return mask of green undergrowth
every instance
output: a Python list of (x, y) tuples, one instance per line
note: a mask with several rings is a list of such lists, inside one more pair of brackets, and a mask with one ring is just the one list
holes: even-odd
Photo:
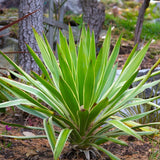
[[(117, 17), (112, 16), (114, 15), (106, 14), (106, 20), (105, 18), (104, 28), (107, 28), (109, 24), (111, 24), (116, 28), (113, 31), (113, 32), (115, 35), (119, 35), (119, 34), (123, 33), (123, 37), (128, 40), (133, 40), (134, 38), (134, 34), (136, 25), (136, 21), (137, 21), (135, 18), (131, 19), (124, 19)], [(147, 41), (151, 39), (156, 39), (154, 40), (160, 39), (160, 32), (159, 27), (160, 29), (160, 23), (150, 23), (146, 21), (147, 22), (144, 22), (141, 35), (141, 39), (145, 40)]]

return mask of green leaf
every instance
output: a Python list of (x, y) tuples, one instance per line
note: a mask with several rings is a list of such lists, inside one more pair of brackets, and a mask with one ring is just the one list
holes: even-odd
[(26, 82), (29, 82), (25, 77), (11, 70), (8, 70), (8, 71), (20, 80), (22, 80)]
[(31, 82), (34, 82), (34, 80), (25, 72), (15, 63), (7, 56), (2, 52), (0, 50), (0, 53), (12, 66), (20, 73), (28, 80)]
[(94, 106), (93, 107), (89, 115), (88, 121), (88, 125), (95, 120), (100, 113), (105, 107), (106, 109), (106, 107), (108, 104), (108, 98), (103, 99), (101, 102), (100, 102)]
[[(130, 87), (136, 77), (138, 73), (138, 71), (134, 73), (124, 84), (120, 89), (112, 98), (109, 102), (110, 103), (114, 101), (122, 94)], [(117, 103), (116, 101), (115, 103)], [(114, 104), (113, 105), (114, 107)]]
[(89, 61), (89, 54), (90, 40), (90, 32), (88, 27), (86, 32), (86, 29), (84, 25), (82, 28), (80, 40), (80, 44), (83, 43), (83, 47), (82, 45), (83, 49), (84, 52), (86, 56), (87, 65)]
[(55, 148), (53, 153), (54, 157), (55, 160), (57, 160), (61, 153), (68, 138), (72, 130), (68, 129), (64, 129), (60, 132), (60, 136), (59, 134), (57, 141), (56, 142)]
[(95, 65), (96, 59), (96, 48), (95, 39), (94, 32), (92, 32), (91, 42), (90, 43), (89, 56), (89, 61), (92, 61), (93, 65)]
[[(100, 94), (102, 90), (105, 86), (108, 81), (109, 78), (112, 73), (112, 69), (114, 68), (114, 65), (118, 55), (120, 47), (121, 39), (122, 36), (120, 36), (111, 54), (109, 58), (109, 60), (106, 65), (103, 71), (103, 76), (100, 81), (100, 83), (97, 90), (98, 94)], [(105, 98), (107, 96), (106, 94), (101, 98)]]
[(80, 44), (80, 45), (78, 53), (78, 60), (77, 75), (77, 79), (78, 85), (77, 83), (79, 94), (80, 105), (83, 105), (83, 90), (84, 82), (86, 74), (87, 66), (87, 58), (85, 53), (84, 52), (83, 46), (81, 41)]
[[(87, 128), (86, 127), (89, 114), (88, 110), (86, 110), (83, 108), (79, 111), (78, 112), (78, 113), (80, 121), (80, 135), (83, 136), (85, 135), (85, 132)], [(82, 105), (81, 107), (83, 107)]]
[(72, 60), (76, 71), (77, 65), (77, 55), (75, 43), (72, 31), (70, 24), (69, 27), (69, 47), (71, 54)]
[(113, 90), (114, 86), (113, 88), (114, 84), (113, 86), (115, 78), (117, 70), (118, 64), (116, 64), (112, 70), (110, 75), (109, 76), (107, 81), (103, 89), (102, 90), (98, 100), (102, 100), (101, 99), (105, 98), (108, 93)]
[(96, 144), (99, 145), (108, 141), (109, 141), (113, 142), (117, 144), (124, 145), (126, 146), (128, 144), (126, 142), (119, 140), (118, 139), (105, 136), (96, 136), (96, 138), (100, 138), (96, 140)]
[(149, 114), (153, 113), (159, 110), (160, 110), (160, 108), (159, 108), (157, 109), (156, 109), (149, 111), (143, 113), (137, 114), (136, 115), (125, 118), (122, 120), (121, 121), (123, 122), (136, 120), (144, 117)]
[(33, 50), (27, 43), (27, 48), (30, 53), (39, 67), (42, 71), (46, 77), (49, 81), (51, 83), (53, 83), (47, 70), (42, 61)]
[(34, 104), (25, 99), (17, 99), (15, 100), (9, 101), (1, 103), (0, 104), (0, 108), (5, 108), (13, 106), (16, 106), (22, 104), (30, 105), (34, 105)]
[[(89, 26), (87, 28), (86, 34), (85, 41), (84, 45), (86, 54), (87, 54), (88, 62), (90, 62), (90, 56), (89, 58), (90, 54), (90, 50), (91, 36)], [(93, 43), (94, 43), (94, 42), (93, 41)], [(94, 47), (94, 46), (93, 45), (93, 47)]]
[(142, 92), (147, 88), (151, 87), (157, 84), (158, 83), (160, 82), (158, 81), (156, 81), (146, 84), (145, 83), (148, 79), (150, 76), (152, 72), (155, 68), (156, 67), (157, 67), (160, 62), (160, 58), (152, 67), (148, 72), (147, 74), (141, 82), (134, 88), (128, 91), (130, 92), (126, 94), (127, 95), (123, 97), (123, 101), (119, 101), (121, 102), (115, 107), (114, 108), (114, 109), (121, 108), (118, 106), (122, 106), (123, 105), (137, 95)]
[(61, 55), (62, 51), (62, 50), (60, 46), (58, 45), (57, 44), (58, 50), (58, 55), (61, 69), (63, 76), (64, 79), (71, 88), (73, 92), (74, 93), (76, 98), (77, 98), (77, 100), (79, 99), (78, 94), (77, 88), (76, 87), (76, 83), (75, 83), (72, 71), (69, 67), (68, 63), (67, 62), (64, 58), (62, 54)]
[(67, 110), (68, 108), (69, 113), (70, 113), (72, 118), (74, 119), (72, 120), (77, 120), (78, 117), (76, 116), (78, 116), (77, 113), (79, 110), (80, 109), (79, 104), (72, 90), (68, 84), (64, 81), (62, 77), (60, 77), (59, 85), (61, 93), (63, 97), (63, 98), (66, 103), (68, 107)]
[[(47, 118), (45, 117), (49, 117), (43, 113), (37, 111), (32, 109), (27, 108), (21, 105), (18, 105), (17, 108), (21, 109), (21, 110), (30, 114), (38, 117), (42, 119)], [(13, 101), (11, 100), (15, 100), (15, 97), (12, 96), (8, 94), (8, 92), (1, 90), (0, 92), (4, 94), (8, 100)]]
[[(34, 100), (34, 104), (36, 104), (42, 108), (43, 106), (43, 108), (48, 110), (48, 108), (41, 105), (38, 101), (34, 99), (29, 95), (28, 96), (27, 92), (30, 93), (34, 95), (38, 98), (42, 100), (43, 101), (44, 101), (60, 114), (63, 114), (61, 110), (61, 108), (59, 108), (59, 106), (55, 100), (56, 99), (52, 99), (55, 97), (49, 95), (49, 91), (48, 93), (44, 88), (45, 92), (43, 93), (34, 87), (21, 83), (5, 78), (1, 77), (0, 80), (0, 81), (3, 80), (8, 84), (10, 84), (10, 86), (13, 86), (8, 88), (13, 92), (13, 88), (15, 88), (16, 87), (18, 92), (19, 92), (24, 94), (20, 94), (19, 95), (24, 97), (21, 98), (28, 98), (28, 100), (32, 100), (32, 104)], [(27, 91), (23, 93), (23, 91), (21, 90)]]
[(95, 144), (91, 144), (92, 146), (101, 151), (107, 155), (113, 160), (120, 160), (120, 159), (107, 150), (102, 147)]
[(111, 124), (117, 128), (125, 132), (130, 135), (134, 136), (139, 139), (142, 140), (142, 138), (133, 130), (123, 123), (121, 121), (117, 120), (109, 120), (108, 123)]
[(126, 66), (124, 67), (126, 67), (120, 75), (117, 81), (117, 83), (125, 81), (127, 79), (129, 79), (130, 75), (131, 77), (133, 73), (137, 70), (143, 59), (149, 47), (150, 43), (149, 41), (142, 50), (138, 52), (134, 58), (133, 57), (129, 63), (127, 61), (128, 65)]
[(8, 123), (3, 121), (0, 121), (0, 124), (11, 126), (22, 128), (30, 129), (43, 130), (44, 130), (44, 128), (38, 127), (29, 126), (25, 126), (17, 124)]
[(129, 55), (123, 67), (122, 72), (124, 71), (124, 70), (130, 62), (131, 60), (135, 55), (138, 44), (136, 44), (132, 51)]
[(14, 86), (10, 83), (6, 82), (3, 80), (2, 81), (2, 77), (0, 77), (0, 84), (2, 85), (9, 91), (20, 98), (26, 99), (27, 100), (37, 106), (44, 109), (48, 109), (46, 107), (41, 104), (36, 100), (30, 96), (30, 95), (18, 88)]
[(108, 57), (110, 49), (111, 32), (111, 27), (108, 28), (110, 29), (108, 29), (106, 37), (103, 43), (103, 45), (100, 51), (96, 60), (95, 73), (96, 81), (95, 79), (95, 84), (97, 84), (97, 90), (100, 90), (100, 87), (98, 86), (101, 86), (103, 81), (104, 73), (103, 75), (106, 64), (107, 66), (108, 61)]
[(46, 135), (30, 136), (16, 136), (4, 135), (0, 135), (3, 137), (17, 139), (33, 139), (46, 138)]
[(52, 122), (52, 117), (48, 118), (50, 119), (44, 119), (43, 122), (44, 127), (46, 135), (47, 135), (47, 138), (51, 147), (53, 153), (55, 148), (56, 142), (56, 138), (55, 133)]
[(105, 39), (103, 43), (102, 49), (103, 51), (103, 57), (105, 61), (104, 65), (106, 66), (108, 62), (108, 60), (110, 49), (111, 35), (111, 26), (109, 26)]
[(99, 82), (102, 76), (103, 71), (104, 67), (104, 62), (105, 58), (104, 60), (103, 55), (102, 48), (101, 48), (98, 54), (95, 65), (95, 86), (96, 84), (96, 87)]
[(85, 109), (89, 110), (90, 106), (91, 108), (94, 102), (93, 101), (94, 96), (95, 82), (95, 76), (93, 63), (91, 60), (90, 62), (86, 76), (84, 83), (83, 94), (84, 105), (84, 109)]
[[(58, 89), (59, 81), (59, 77), (61, 74), (58, 64), (52, 50), (51, 49), (48, 43), (47, 44), (43, 41), (42, 37), (38, 34), (34, 28), (33, 27), (33, 31), (37, 42), (43, 58), (43, 60), (49, 71), (51, 72), (52, 78), (54, 82), (54, 83)], [(45, 41), (47, 42), (46, 38)], [(45, 39), (45, 36), (44, 37)]]
[(105, 79), (107, 78), (110, 73), (111, 69), (112, 69), (115, 62), (117, 58), (120, 48), (121, 41), (122, 35), (121, 35), (118, 40), (109, 58), (109, 61), (105, 69), (105, 73), (104, 71), (105, 76), (103, 77), (107, 77)]
[(37, 74), (34, 72), (32, 72), (33, 76), (37, 78), (37, 80), (49, 91), (47, 92), (51, 92), (49, 93), (55, 98), (56, 96), (57, 100), (59, 100), (61, 102), (63, 102), (62, 96), (61, 95), (57, 89), (56, 89), (54, 85), (52, 85)]
[[(14, 67), (15, 67), (15, 69), (19, 72), (32, 84), (37, 87), (40, 91), (44, 92), (44, 91), (41, 85), (38, 85), (40, 84), (36, 81), (29, 75), (25, 72), (18, 66), (8, 57), (2, 52), (0, 50), (0, 55), (1, 53), (3, 57)], [(10, 88), (9, 89), (10, 91)]]
[(149, 102), (157, 99), (160, 98), (159, 96), (151, 98), (148, 99), (134, 98), (129, 102), (131, 103), (128, 103), (119, 108), (118, 109), (117, 111), (115, 108), (113, 114), (116, 113), (121, 110), (126, 109), (130, 107), (139, 105), (146, 104)]
[(72, 59), (71, 55), (67, 42), (66, 37), (64, 37), (61, 31), (59, 31), (59, 35), (60, 43), (59, 47), (62, 48), (61, 52), (60, 52), (62, 56), (64, 59), (64, 61), (65, 59), (72, 73), (75, 72)]

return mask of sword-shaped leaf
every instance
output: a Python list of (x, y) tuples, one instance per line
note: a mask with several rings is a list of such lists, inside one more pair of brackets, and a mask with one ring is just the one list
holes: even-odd
[(72, 90), (75, 95), (75, 96), (77, 99), (77, 100), (79, 99), (78, 94), (77, 88), (76, 87), (76, 83), (74, 79), (73, 75), (72, 71), (73, 72), (70, 68), (67, 62), (62, 53), (62, 50), (60, 46), (58, 45), (57, 44), (58, 49), (58, 53), (59, 61), (60, 65), (64, 80), (65, 80)]
[(84, 102), (83, 97), (83, 90), (84, 82), (86, 74), (87, 66), (87, 58), (85, 53), (84, 52), (83, 46), (82, 44), (82, 40), (80, 43), (78, 54), (78, 60), (77, 75), (77, 81), (78, 85), (77, 83), (79, 94), (80, 105), (83, 105), (83, 100)]
[(108, 123), (111, 124), (117, 128), (121, 130), (130, 135), (134, 136), (139, 139), (142, 140), (142, 138), (133, 130), (122, 122), (118, 120), (109, 120)]
[(47, 70), (45, 66), (42, 61), (33, 50), (28, 44), (27, 47), (27, 48), (30, 53), (39, 67), (40, 68), (42, 72), (46, 77), (49, 81), (51, 83), (53, 83)]
[(61, 153), (68, 138), (72, 130), (68, 129), (64, 129), (60, 132), (60, 136), (59, 134), (57, 141), (56, 142), (55, 148), (53, 153), (54, 157), (55, 160), (57, 160), (59, 157)]
[(53, 129), (52, 117), (48, 118), (50, 119), (44, 119), (43, 122), (44, 127), (46, 135), (52, 150), (53, 153), (55, 148), (56, 142), (56, 138), (54, 128)]
[(38, 44), (39, 48), (41, 52), (41, 54), (43, 58), (43, 60), (45, 64), (51, 73), (52, 77), (52, 79), (53, 79), (56, 86), (57, 88), (59, 84), (59, 77), (61, 74), (61, 72), (59, 68), (58, 64), (54, 55), (49, 46), (49, 45), (46, 44), (42, 38), (36, 31), (33, 27), (33, 31)]
[(71, 55), (73, 62), (75, 70), (76, 70), (77, 66), (77, 54), (76, 47), (74, 39), (72, 30), (70, 24), (69, 27), (69, 50), (70, 48)]
[(107, 155), (113, 160), (121, 160), (119, 158), (114, 155), (109, 151), (100, 146), (99, 146), (95, 144), (91, 144), (92, 146), (101, 151)]
[(59, 84), (60, 90), (64, 100), (66, 103), (69, 109), (69, 113), (70, 113), (72, 118), (74, 119), (72, 120), (77, 120), (77, 123), (78, 123), (77, 117), (78, 119), (78, 115), (77, 114), (80, 108), (79, 104), (71, 88), (70, 87), (62, 77), (60, 77)]
[(84, 105), (84, 109), (90, 110), (88, 109), (91, 108), (94, 102), (93, 101), (94, 96), (95, 82), (95, 78), (94, 65), (92, 61), (90, 61), (90, 62), (86, 76), (84, 83), (83, 94)]

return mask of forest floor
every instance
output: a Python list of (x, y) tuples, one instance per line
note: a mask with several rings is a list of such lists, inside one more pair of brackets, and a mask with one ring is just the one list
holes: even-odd
[[(0, 137), (0, 160), (53, 160), (52, 154), (48, 141), (45, 139), (20, 140), (1, 137)], [(110, 142), (108, 143), (103, 144), (103, 147), (107, 149), (118, 157), (123, 160), (159, 160), (160, 158), (159, 147), (160, 147), (157, 142), (152, 141), (150, 138), (152, 138), (157, 141), (160, 142), (158, 137), (143, 137), (143, 141), (138, 140), (135, 138), (131, 136), (122, 136), (118, 139), (124, 140), (123, 141), (127, 142), (128, 146), (123, 146), (116, 144)], [(13, 113), (13, 109), (8, 109), (6, 114), (0, 115), (0, 121), (4, 121), (10, 123), (15, 123), (23, 125), (30, 125), (42, 127), (42, 120), (39, 119), (33, 116), (29, 116), (29, 115), (20, 111), (20, 112), (16, 109)], [(6, 126), (1, 124), (0, 125), (0, 133), (11, 135), (21, 136), (28, 135), (43, 135), (45, 131), (24, 129), (21, 128), (13, 127), (8, 131), (6, 131)], [(67, 143), (65, 147), (62, 155), (61, 160), (85, 160), (84, 154), (82, 153), (77, 153), (73, 150), (70, 149), (70, 145)], [(108, 156), (104, 155), (106, 154), (100, 153), (101, 157), (96, 158), (92, 154), (92, 160), (100, 159), (101, 160), (109, 160)]]

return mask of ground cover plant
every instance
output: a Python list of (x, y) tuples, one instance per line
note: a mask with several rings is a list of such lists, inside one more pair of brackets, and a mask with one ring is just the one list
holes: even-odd
[[(111, 159), (118, 159), (117, 157), (100, 145), (108, 141), (110, 141), (123, 145), (128, 145), (124, 142), (116, 138), (122, 135), (131, 135), (141, 140), (142, 140), (141, 135), (158, 134), (159, 130), (147, 127), (154, 123), (141, 124), (134, 122), (134, 121), (143, 117), (160, 109), (160, 106), (152, 102), (160, 97), (158, 96), (148, 99), (136, 98), (136, 96), (147, 88), (160, 83), (160, 80), (158, 80), (145, 84), (148, 78), (155, 75), (160, 74), (160, 71), (152, 72), (160, 62), (160, 58), (145, 76), (137, 77), (138, 69), (149, 47), (150, 41), (145, 45), (143, 49), (137, 52), (136, 45), (127, 60), (118, 79), (115, 80), (117, 66), (116, 61), (119, 51), (122, 36), (120, 36), (111, 54), (110, 52), (111, 28), (109, 28), (101, 50), (96, 58), (96, 51), (94, 33), (90, 34), (90, 30), (83, 27), (79, 44), (76, 46), (72, 32), (71, 27), (69, 27), (69, 43), (60, 31), (60, 42), (57, 46), (59, 63), (58, 63), (48, 42), (44, 34), (44, 39), (33, 29), (40, 50), (43, 58), (43, 63), (29, 45), (27, 45), (29, 51), (42, 71), (42, 75), (39, 75), (31, 71), (31, 75), (26, 73), (17, 65), (7, 57), (4, 53), (0, 52), (15, 68), (20, 74), (10, 71), (10, 72), (17, 77), (20, 81), (15, 81), (4, 77), (0, 77), (0, 85), (6, 90), (1, 90), (1, 93), (6, 96), (9, 101), (0, 104), (0, 108), (15, 106), (28, 113), (43, 119), (44, 128), (34, 127), (27, 126), (31, 129), (40, 129), (45, 131), (46, 135), (28, 136), (21, 137), (15, 136), (1, 135), (7, 137), (20, 139), (33, 138), (47, 138), (52, 150), (53, 154), (55, 160), (58, 159), (62, 151), (66, 141), (69, 141), (72, 148), (83, 151), (87, 159), (90, 159), (90, 155), (91, 153), (98, 157), (98, 150), (103, 152), (108, 155)], [(144, 104), (152, 104), (156, 109), (124, 118), (115, 115), (125, 109), (137, 105), (141, 105)], [(137, 81), (141, 81), (136, 87), (130, 88), (131, 84)], [(53, 125), (59, 126), (62, 130), (59, 132), (54, 130)], [(9, 126), (16, 125), (14, 124), (6, 124)], [(158, 122), (153, 124), (160, 124)]]
[[(107, 14), (106, 15), (106, 19), (104, 25), (106, 28), (111, 22), (114, 27), (115, 25), (114, 34), (119, 35), (122, 31), (124, 35), (123, 37), (128, 40), (133, 40), (135, 35), (134, 34), (135, 30), (136, 20), (135, 18), (126, 18), (123, 19), (119, 17), (114, 17), (113, 15)], [(147, 41), (151, 39), (155, 39), (156, 40), (160, 39), (158, 27), (160, 26), (160, 23), (158, 22), (154, 22), (144, 21), (144, 23), (142, 29), (141, 39), (146, 40), (144, 41), (148, 40)], [(135, 16), (131, 13), (129, 13), (133, 15), (131, 16), (133, 17)]]

